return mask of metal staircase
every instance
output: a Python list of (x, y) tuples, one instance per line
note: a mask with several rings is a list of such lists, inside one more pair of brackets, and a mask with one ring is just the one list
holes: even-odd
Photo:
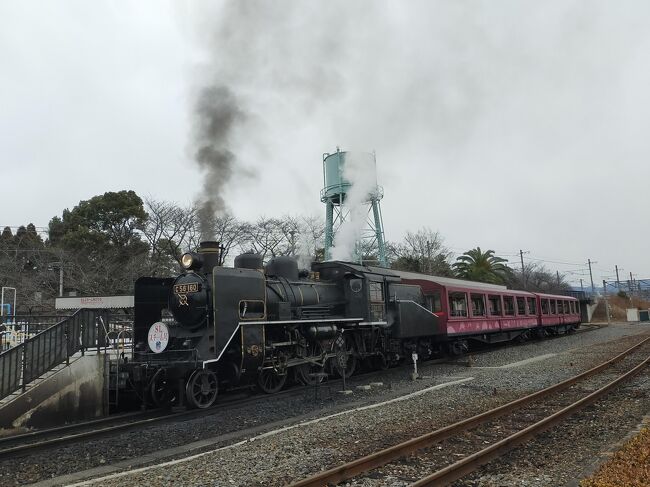
[(70, 364), (76, 354), (82, 356), (89, 350), (96, 349), (98, 353), (105, 349), (106, 343), (107, 311), (97, 309), (80, 309), (70, 316), (26, 340), (22, 343), (0, 354), (0, 400), (12, 398), (26, 392), (28, 388), (44, 380), (61, 368)]

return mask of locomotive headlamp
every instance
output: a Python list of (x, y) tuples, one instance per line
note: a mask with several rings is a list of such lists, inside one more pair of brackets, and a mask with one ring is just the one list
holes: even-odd
[(186, 269), (190, 269), (191, 268), (194, 261), (194, 259), (191, 253), (184, 253), (181, 258), (181, 262), (182, 266)]
[(200, 254), (194, 253), (185, 253), (181, 258), (181, 263), (184, 268), (188, 270), (195, 270), (200, 269), (203, 264), (203, 260)]

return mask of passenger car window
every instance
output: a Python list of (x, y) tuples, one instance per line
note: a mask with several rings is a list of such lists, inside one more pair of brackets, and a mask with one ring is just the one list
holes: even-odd
[(526, 314), (526, 309), (525, 298), (523, 297), (518, 297), (516, 298), (517, 302), (517, 311), (518, 315), (522, 315), (522, 316)]
[(514, 297), (510, 296), (505, 296), (503, 297), (504, 307), (504, 314), (508, 316), (511, 316), (515, 314), (514, 307)]
[(501, 301), (501, 297), (500, 296), (496, 296), (490, 295), (489, 297), (488, 295), (489, 307), (490, 315), (496, 316), (500, 316), (502, 313)]
[(550, 314), (550, 309), (549, 300), (547, 299), (542, 299), (541, 302), (541, 308), (542, 314), (546, 315)]
[(484, 296), (480, 294), (471, 294), (472, 314), (474, 316), (485, 316), (486, 314)]
[(467, 310), (467, 296), (465, 293), (453, 292), (449, 294), (449, 312), (450, 316), (461, 316), (465, 317), (468, 315)]
[(537, 315), (536, 302), (535, 298), (527, 298), (528, 300), (528, 308), (529, 314), (533, 315)]

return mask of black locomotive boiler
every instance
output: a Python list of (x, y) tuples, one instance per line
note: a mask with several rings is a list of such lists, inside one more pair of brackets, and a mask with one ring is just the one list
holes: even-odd
[(266, 393), (280, 391), (290, 377), (307, 385), (322, 380), (326, 373), (352, 375), (360, 360), (367, 359), (379, 367), (387, 366), (416, 351), (423, 359), (437, 351), (442, 331), (436, 315), (427, 308), (420, 286), (402, 283), (400, 278), (388, 269), (369, 267), (338, 261), (314, 263), (311, 270), (299, 270), (297, 261), (290, 257), (275, 257), (264, 266), (261, 256), (250, 253), (242, 254), (235, 259), (233, 268), (222, 266), (219, 243), (202, 241), (198, 252), (185, 254), (182, 258), (184, 273), (175, 278), (140, 277), (135, 286), (134, 349), (132, 359), (121, 368), (130, 378), (125, 384), (158, 405), (175, 401), (191, 407), (204, 408), (213, 404), (220, 389), (255, 383)]

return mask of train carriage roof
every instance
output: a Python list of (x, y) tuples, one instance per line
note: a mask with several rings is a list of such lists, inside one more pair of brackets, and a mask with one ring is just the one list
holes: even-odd
[(564, 295), (557, 295), (553, 294), (539, 293), (535, 292), (534, 294), (540, 297), (541, 298), (558, 299), (574, 301), (578, 301), (578, 299), (572, 296)]
[(313, 270), (322, 272), (323, 270), (344, 267), (347, 271), (362, 274), (372, 274), (379, 275), (396, 279), (402, 279), (428, 281), (447, 287), (466, 288), (489, 291), (500, 292), (511, 292), (515, 293), (520, 291), (508, 290), (506, 286), (446, 277), (436, 276), (397, 270), (374, 266), (370, 266), (353, 263), (337, 261), (327, 261), (320, 263), (313, 263)]
[(392, 271), (402, 279), (415, 280), (423, 280), (433, 282), (440, 285), (448, 287), (453, 287), (479, 289), (488, 291), (503, 292), (516, 292), (518, 291), (508, 290), (506, 286), (502, 285), (479, 282), (439, 276), (428, 275), (404, 271)]

